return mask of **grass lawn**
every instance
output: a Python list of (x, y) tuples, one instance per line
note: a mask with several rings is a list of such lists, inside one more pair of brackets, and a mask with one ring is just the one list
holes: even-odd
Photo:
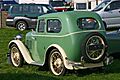
[(7, 58), (6, 53), (7, 55), (8, 50), (7, 46), (10, 40), (13, 39), (14, 36), (18, 34), (22, 34), (25, 39), (25, 35), (27, 31), (21, 32), (13, 28), (6, 28), (4, 29), (0, 29), (0, 80), (120, 80), (120, 60), (116, 60), (110, 65), (105, 68), (108, 68), (103, 71), (95, 70), (96, 69), (92, 70), (87, 70), (89, 69), (85, 70), (73, 71), (68, 71), (66, 75), (64, 76), (54, 76), (54, 75), (50, 73), (51, 72), (46, 70), (42, 67), (36, 66), (26, 64), (21, 68), (16, 68), (7, 63)]

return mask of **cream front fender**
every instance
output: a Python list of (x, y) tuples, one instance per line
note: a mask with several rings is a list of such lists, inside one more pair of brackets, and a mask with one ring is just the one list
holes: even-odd
[(69, 65), (69, 61), (67, 59), (66, 53), (65, 52), (60, 46), (56, 44), (53, 44), (49, 46), (48, 49), (51, 47), (56, 47), (54, 48), (58, 49), (61, 54), (63, 58), (64, 64), (67, 69), (73, 70), (73, 67), (70, 63)]
[(29, 64), (34, 63), (34, 62), (30, 56), (29, 52), (27, 48), (25, 46), (20, 40), (12, 40), (11, 42), (10, 40), (9, 46), (8, 44), (9, 49), (12, 44), (16, 44), (20, 51), (25, 61)]

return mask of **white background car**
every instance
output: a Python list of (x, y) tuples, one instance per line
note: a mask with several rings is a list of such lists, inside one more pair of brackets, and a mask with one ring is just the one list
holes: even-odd
[(91, 11), (94, 11), (99, 14), (102, 18), (105, 25), (106, 26), (108, 27), (106, 28), (120, 27), (120, 0), (110, 0), (112, 1), (108, 0), (110, 1), (107, 0), (105, 1), (104, 1), (94, 9)]

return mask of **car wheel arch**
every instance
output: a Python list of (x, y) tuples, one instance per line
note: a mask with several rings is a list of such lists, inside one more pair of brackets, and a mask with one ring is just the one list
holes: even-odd
[(13, 42), (11, 42), (8, 46), (9, 50), (13, 44), (17, 44)]
[[(11, 45), (15, 45), (14, 44), (18, 46), (18, 44), (14, 42), (10, 42), (12, 43), (9, 43), (8, 47), (9, 49), (13, 46)], [(21, 54), (23, 57), (25, 61), (25, 59), (23, 55), (21, 52)], [(19, 47), (18, 48), (19, 50)]]
[(26, 23), (27, 27), (29, 26), (27, 21), (22, 19), (18, 19), (20, 20), (16, 20), (15, 22), (15, 26), (16, 28), (16, 24), (20, 21), (24, 21)]
[(52, 49), (57, 49), (61, 54), (63, 58), (64, 64), (67, 69), (73, 69), (73, 67), (72, 66), (68, 66), (68, 65), (66, 61), (67, 61), (67, 56), (63, 48), (60, 46), (56, 44), (53, 44), (49, 46), (46, 51), (45, 60), (45, 64), (43, 65), (48, 65), (48, 58), (50, 54), (50, 51), (54, 50)]
[[(11, 40), (13, 41), (9, 42), (8, 47), (10, 49), (12, 45), (15, 45), (13, 44), (17, 45), (19, 50), (20, 50), (21, 54), (22, 55), (24, 60), (29, 64), (32, 64), (30, 63), (34, 62), (31, 57), (29, 52), (25, 45), (19, 40)], [(10, 53), (10, 52), (9, 51), (9, 53)]]
[(47, 60), (50, 54), (50, 51), (54, 50), (52, 49), (57, 49), (61, 54), (63, 57), (66, 57), (66, 54), (59, 49), (62, 49), (63, 50), (60, 46), (56, 44), (53, 44), (49, 46), (46, 51), (45, 62), (46, 65), (47, 63), (48, 60)]

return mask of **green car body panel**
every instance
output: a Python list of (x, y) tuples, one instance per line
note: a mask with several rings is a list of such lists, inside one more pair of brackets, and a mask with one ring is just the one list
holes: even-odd
[(47, 65), (50, 69), (53, 74), (58, 75), (62, 75), (65, 73), (66, 69), (72, 70), (85, 69), (90, 68), (101, 67), (110, 64), (113, 60), (113, 54), (118, 53), (120, 53), (120, 46), (119, 48), (120, 40), (120, 30), (111, 32), (107, 32), (105, 28), (104, 24), (101, 18), (97, 13), (86, 11), (69, 11), (67, 12), (62, 12), (47, 14), (38, 17), (36, 28), (36, 29), (31, 31), (26, 34), (25, 41), (25, 45), (21, 40), (21, 36), (17, 35), (14, 39), (9, 42), (9, 51), (7, 55), (8, 56), (8, 60), (11, 61), (12, 65), (16, 67), (21, 67), (23, 64), (23, 60), (24, 60), (29, 64), (41, 66)]
[[(114, 54), (114, 56), (116, 52), (116, 54), (120, 53), (120, 46), (119, 48), (120, 40), (120, 31), (114, 31), (112, 32), (108, 32), (106, 36), (107, 41), (108, 45), (108, 50), (107, 51), (110, 55)], [(118, 56), (118, 55), (117, 54), (117, 56)]]
[[(106, 34), (105, 30), (103, 26), (104, 26), (101, 19), (96, 13), (83, 11), (84, 12), (77, 11), (73, 12), (72, 10), (71, 12), (55, 13), (45, 15), (38, 17), (38, 23), (34, 32), (29, 32), (26, 36), (25, 44), (26, 44), (30, 52), (32, 59), (41, 64), (45, 64), (43, 63), (46, 61), (44, 60), (50, 56), (46, 54), (47, 51), (52, 44), (56, 44), (60, 46), (63, 49), (67, 56), (67, 59), (71, 61), (80, 62), (81, 58), (82, 55), (83, 57), (82, 49), (83, 51), (83, 47), (82, 46), (84, 42), (84, 40), (87, 36), (88, 35), (92, 33), (98, 33), (102, 35), (106, 38)], [(98, 22), (99, 26), (99, 27), (92, 29), (82, 29), (78, 27), (77, 22), (77, 20), (80, 18), (91, 18), (95, 19)], [(47, 21), (51, 19), (58, 19), (61, 23), (62, 26), (60, 32), (56, 33), (47, 32)], [(39, 21), (40, 19), (44, 19), (46, 24), (43, 32), (38, 32)]]

